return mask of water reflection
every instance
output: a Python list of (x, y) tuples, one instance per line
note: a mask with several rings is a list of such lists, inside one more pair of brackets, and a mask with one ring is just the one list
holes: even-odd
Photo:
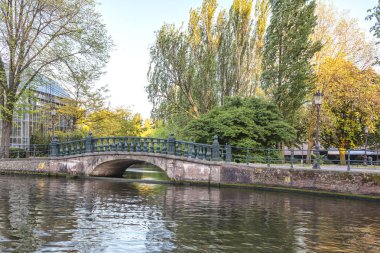
[(153, 165), (148, 164), (144, 163), (145, 164), (133, 165), (126, 170), (123, 176), (125, 178), (129, 179), (150, 180), (169, 181), (170, 179), (169, 178), (163, 170)]
[(11, 176), (0, 176), (0, 252), (143, 252), (334, 252), (380, 252), (380, 231), (379, 204), (348, 200), (324, 198), (310, 196), (247, 190), (194, 187), (180, 187), (165, 185), (153, 185), (137, 183), (128, 183), (121, 179), (102, 179), (74, 180), (47, 178)]

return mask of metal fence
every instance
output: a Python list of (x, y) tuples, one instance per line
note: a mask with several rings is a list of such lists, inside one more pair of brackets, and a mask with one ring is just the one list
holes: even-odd
[[(298, 167), (310, 167), (314, 164), (318, 164), (325, 167), (335, 168), (346, 166), (348, 170), (351, 168), (363, 167), (370, 168), (374, 168), (378, 167), (380, 170), (380, 150), (376, 150), (370, 149), (366, 150), (362, 149), (348, 149), (340, 152), (338, 149), (321, 149), (318, 151), (314, 149), (304, 149), (296, 148), (292, 149), (254, 148), (231, 146), (224, 146), (223, 150), (231, 149), (231, 161), (236, 163), (257, 164), (266, 164), (268, 167), (272, 165), (283, 165), (282, 167), (286, 166), (291, 168)], [(225, 156), (226, 154), (221, 155)]]
[(27, 145), (19, 144), (21, 145), (0, 146), (0, 157), (19, 158), (41, 157), (45, 157), (49, 156), (49, 145), (45, 144), (35, 144)]

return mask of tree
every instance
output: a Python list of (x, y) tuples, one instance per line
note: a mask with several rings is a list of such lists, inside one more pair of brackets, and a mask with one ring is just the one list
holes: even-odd
[(287, 118), (291, 124), (294, 124), (296, 117), (298, 111), (307, 100), (307, 96), (314, 86), (313, 81), (313, 71), (310, 60), (313, 56), (320, 48), (320, 43), (311, 41), (310, 37), (316, 24), (316, 16), (314, 15), (315, 5), (315, 1), (297, 0), (270, 0), (272, 14), (265, 38), (265, 43), (263, 57), (262, 87), (265, 91), (273, 100), (280, 110), (283, 116)]
[[(327, 74), (334, 74), (331, 72), (325, 73), (326, 69), (326, 62), (333, 62), (332, 59), (343, 59), (352, 63), (361, 70), (365, 70), (371, 67), (376, 61), (377, 50), (374, 43), (366, 38), (364, 32), (360, 27), (357, 20), (350, 18), (345, 12), (341, 13), (331, 4), (326, 4), (322, 1), (318, 1), (316, 8), (317, 24), (311, 37), (314, 42), (320, 41), (322, 45), (321, 50), (317, 52), (311, 60), (316, 76), (315, 83), (315, 87), (309, 95), (310, 99), (316, 91), (323, 91), (328, 83), (320, 83), (321, 77)], [(308, 151), (307, 160), (311, 162), (311, 150), (315, 142), (315, 123), (316, 113), (314, 103), (308, 103), (306, 107), (305, 117), (302, 121), (302, 128), (298, 129), (306, 131), (305, 135), (308, 146)], [(326, 93), (325, 98), (329, 95)]]
[[(380, 0), (379, 0), (377, 6), (373, 7), (373, 9), (367, 11), (371, 14), (369, 14), (366, 19), (369, 20), (375, 19), (375, 24), (371, 27), (370, 31), (374, 33), (374, 36), (378, 39), (377, 44), (380, 44)], [(377, 62), (379, 65), (380, 61), (380, 60), (377, 56)]]
[[(375, 23), (371, 28), (371, 29), (369, 30), (373, 32), (375, 37), (379, 39), (380, 39), (380, 1), (378, 1), (378, 3), (376, 6), (369, 10), (367, 11), (370, 13), (367, 17), (366, 19), (369, 20), (375, 19)], [(378, 42), (379, 44), (380, 42), (380, 41)]]
[(61, 99), (63, 105), (58, 108), (59, 114), (66, 117), (68, 121), (72, 121), (71, 131), (74, 131), (78, 125), (83, 124), (86, 119), (86, 116), (105, 107), (106, 97), (108, 90), (106, 86), (95, 88), (93, 84), (96, 80), (98, 80), (103, 73), (102, 69), (105, 65), (106, 61), (97, 62), (95, 61), (87, 62), (80, 59), (72, 59), (70, 62), (64, 61), (63, 68), (67, 68), (67, 71), (63, 71), (61, 75), (57, 76), (61, 80), (65, 80), (61, 82), (70, 96), (70, 98)]
[(176, 29), (173, 25), (165, 25), (157, 32), (156, 43), (150, 50), (151, 60), (151, 65), (148, 73), (149, 85), (147, 89), (149, 101), (153, 103), (153, 116), (156, 118), (166, 118), (171, 114), (179, 111), (192, 117), (200, 116), (198, 106), (194, 97), (192, 72), (194, 67), (193, 60), (188, 52), (189, 48), (188, 42), (184, 34)]
[(94, 134), (94, 136), (100, 137), (105, 136), (141, 136), (144, 130), (143, 126), (143, 122), (142, 118), (140, 114), (134, 114), (130, 111), (126, 109), (122, 108), (118, 108), (113, 110), (107, 109), (103, 109), (92, 113), (87, 117), (85, 122), (81, 127), (86, 129)]
[[(151, 62), (148, 74), (149, 84), (146, 88), (149, 100), (153, 103), (153, 118), (160, 118), (164, 120), (181, 120), (180, 125), (192, 118), (196, 118), (209, 111), (216, 106), (224, 104), (225, 97), (232, 96), (246, 96), (253, 95), (254, 75), (259, 73), (254, 71), (255, 53), (261, 50), (254, 45), (260, 42), (265, 24), (266, 14), (260, 15), (259, 29), (253, 29), (252, 8), (252, 0), (235, 0), (232, 5), (228, 14), (224, 9), (217, 13), (217, 0), (204, 0), (201, 8), (191, 10), (189, 22), (187, 30), (166, 24), (156, 33), (156, 43), (150, 48)], [(259, 12), (260, 14), (266, 11), (264, 3)], [(260, 4), (268, 1), (260, 0)]]
[(30, 86), (37, 75), (42, 74), (49, 76), (62, 70), (55, 68), (59, 62), (77, 57), (90, 60), (93, 56), (106, 55), (110, 39), (106, 34), (104, 25), (100, 21), (100, 14), (95, 11), (95, 1), (91, 0), (54, 1), (50, 0), (41, 1), (27, 0), (0, 0), (0, 45), (1, 50), (0, 61), (0, 71), (4, 77), (5, 67), (7, 71), (6, 79), (2, 78), (0, 85), (0, 110), (2, 125), (2, 133), (0, 146), (9, 146), (13, 115), (16, 104)]
[(321, 69), (318, 78), (318, 82), (323, 89), (324, 99), (322, 114), (321, 144), (325, 147), (338, 147), (340, 151), (340, 160), (343, 165), (345, 162), (345, 150), (348, 148), (354, 148), (363, 144), (362, 134), (366, 125), (370, 130), (370, 132), (374, 132), (376, 128), (375, 124), (379, 121), (379, 117), (380, 105), (380, 76), (372, 69), (361, 70), (351, 62), (341, 58), (333, 58), (325, 61), (320, 67)]
[(291, 143), (295, 138), (295, 129), (285, 122), (276, 106), (270, 102), (257, 98), (244, 98), (234, 97), (228, 99), (224, 105), (213, 109), (208, 113), (201, 116), (200, 118), (192, 120), (186, 128), (186, 132), (189, 138), (197, 142), (204, 143), (209, 143), (214, 135), (218, 135), (220, 143), (224, 145), (228, 143), (235, 146), (258, 148), (274, 148), (278, 142)]
[(312, 61), (315, 67), (315, 70), (318, 75), (319, 67), (326, 59), (335, 58), (343, 58), (355, 64), (359, 69), (363, 70), (371, 67), (376, 61), (376, 56), (378, 53), (374, 42), (367, 39), (364, 32), (360, 27), (357, 20), (349, 17), (346, 13), (340, 13), (333, 5), (329, 5), (319, 2), (316, 8), (317, 24), (312, 35), (312, 40), (315, 42), (321, 41), (322, 46), (321, 50), (316, 53)]
[(258, 95), (259, 91), (261, 87), (260, 82), (262, 71), (262, 62), (264, 43), (264, 39), (265, 33), (267, 26), (268, 17), (270, 8), (269, 0), (258, 0), (256, 3), (255, 12), (256, 22), (254, 34), (253, 38), (254, 40), (254, 53), (253, 57), (254, 61), (253, 68), (253, 83), (251, 87), (250, 96), (254, 95)]

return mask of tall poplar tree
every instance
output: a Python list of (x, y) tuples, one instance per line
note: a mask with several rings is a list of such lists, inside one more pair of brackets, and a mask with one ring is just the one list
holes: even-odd
[(255, 29), (253, 37), (254, 43), (254, 54), (253, 56), (254, 60), (252, 86), (251, 84), (249, 96), (256, 95), (259, 93), (261, 75), (262, 73), (262, 63), (264, 43), (264, 38), (267, 26), (268, 19), (269, 13), (269, 0), (257, 0), (255, 8), (255, 19), (256, 17), (255, 25)]
[(310, 37), (316, 24), (317, 19), (314, 13), (316, 5), (315, 1), (299, 0), (270, 0), (272, 16), (265, 37), (265, 43), (263, 55), (263, 63), (262, 86), (267, 95), (272, 98), (282, 113), (284, 117), (288, 119), (291, 124), (295, 124), (295, 121), (297, 112), (306, 101), (307, 96), (313, 87), (313, 73), (310, 61), (312, 57), (321, 47), (319, 42), (313, 42)]

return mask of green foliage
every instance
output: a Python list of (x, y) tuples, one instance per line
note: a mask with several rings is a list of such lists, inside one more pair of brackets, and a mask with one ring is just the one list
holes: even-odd
[(151, 137), (156, 138), (160, 138), (165, 139), (169, 138), (170, 134), (173, 133), (177, 139), (181, 139), (185, 138), (182, 132), (183, 132), (183, 124), (181, 128), (178, 121), (170, 120), (172, 121), (170, 121), (166, 123), (159, 121), (156, 123), (152, 134)]
[(324, 101), (322, 105), (321, 118), (321, 142), (324, 147), (355, 148), (363, 145), (363, 140), (364, 127), (367, 126), (370, 132), (374, 132), (376, 126), (374, 125), (379, 121), (379, 117), (380, 103), (379, 97), (380, 95), (380, 76), (372, 69), (361, 70), (351, 62), (341, 58), (327, 59), (320, 67), (320, 72), (324, 74), (318, 74), (318, 82), (323, 87)]
[[(374, 33), (374, 36), (380, 39), (380, 0), (379, 0), (377, 5), (368, 11), (370, 13), (366, 19), (369, 20), (375, 19), (375, 24), (371, 27), (370, 31)], [(379, 43), (380, 43), (380, 41), (376, 42)]]
[(116, 109), (104, 109), (94, 112), (87, 117), (81, 128), (88, 132), (91, 131), (95, 137), (109, 136), (141, 136), (144, 130), (143, 121), (139, 113), (133, 114), (130, 110), (122, 108), (118, 108)]
[[(261, 53), (262, 44), (268, 10), (268, 0), (259, 0), (257, 13), (260, 18), (255, 23), (252, 17), (252, 0), (234, 0), (228, 14), (225, 9), (217, 13), (217, 0), (204, 0), (201, 7), (190, 11), (190, 16), (187, 30), (166, 24), (156, 33), (156, 42), (150, 49), (151, 62), (148, 74), (149, 84), (146, 88), (149, 100), (153, 103), (153, 111), (152, 116), (156, 119), (162, 119), (169, 122), (175, 117), (186, 117), (187, 120), (198, 117), (202, 114), (206, 113), (216, 106), (224, 104), (224, 98), (230, 96), (252, 96), (257, 88), (257, 82), (261, 69), (259, 62)], [(258, 28), (253, 27), (254, 22)]]
[(77, 140), (84, 139), (87, 135), (88, 133), (85, 131), (81, 129), (75, 129), (77, 130), (67, 132), (57, 131), (55, 132), (55, 136), (57, 137), (60, 142)]
[(265, 42), (263, 58), (263, 65), (262, 84), (263, 88), (276, 104), (285, 118), (292, 124), (300, 107), (305, 103), (307, 96), (313, 87), (313, 74), (310, 60), (313, 56), (320, 48), (320, 42), (312, 42), (310, 37), (316, 24), (316, 16), (314, 15), (315, 5), (315, 1), (299, 0), (270, 0), (272, 14), (269, 27), (265, 36)]
[(43, 132), (41, 131), (35, 131), (31, 134), (30, 143), (31, 145), (36, 144), (40, 145), (46, 144), (46, 145), (50, 143), (52, 138), (51, 137), (50, 135), (43, 134)]
[[(54, 135), (59, 139), (57, 140), (61, 142), (68, 141), (84, 139), (87, 136), (88, 132), (83, 130), (84, 129), (77, 129), (77, 130), (65, 132), (63, 131), (55, 131)], [(30, 143), (31, 145), (35, 144), (40, 145), (47, 145), (43, 147), (42, 146), (40, 147), (46, 149), (47, 146), (51, 143), (52, 139), (52, 138), (51, 134), (45, 134), (41, 131), (34, 131), (31, 135)]]
[(376, 125), (375, 130), (369, 134), (368, 139), (368, 146), (371, 148), (375, 149), (380, 150), (380, 123), (379, 121)]
[[(112, 42), (106, 32), (105, 25), (101, 23), (101, 16), (95, 9), (96, 2), (92, 0), (30, 1), (0, 0), (0, 32), (0, 46), (2, 50), (0, 57), (0, 101), (0, 113), (2, 117), (2, 133), (0, 142), (1, 146), (9, 146), (13, 116), (18, 104), (38, 76), (42, 75), (54, 78), (54, 74), (66, 72), (68, 68), (62, 68), (63, 64), (67, 66), (73, 63), (87, 63), (93, 67), (95, 62), (100, 64), (107, 61)], [(4, 65), (8, 66), (8, 70), (5, 75)]]
[(11, 147), (9, 149), (9, 158), (26, 158), (26, 153), (25, 149), (21, 148)]
[[(372, 20), (373, 19), (376, 21), (374, 25), (372, 26), (370, 30), (378, 40), (378, 41), (375, 43), (380, 44), (380, 0), (379, 0), (377, 5), (370, 10), (367, 11), (370, 13), (366, 19), (368, 20)], [(380, 60), (378, 56), (377, 59), (377, 63), (380, 64)]]
[(211, 143), (213, 135), (218, 135), (220, 144), (230, 144), (234, 146), (239, 146), (256, 148), (265, 147), (275, 147), (279, 142), (290, 143), (296, 138), (295, 129), (284, 121), (275, 105), (262, 99), (254, 98), (247, 98), (243, 99), (238, 97), (234, 97), (227, 100), (225, 105), (214, 109), (197, 119), (191, 121), (185, 130), (187, 136), (197, 142), (204, 143)]

